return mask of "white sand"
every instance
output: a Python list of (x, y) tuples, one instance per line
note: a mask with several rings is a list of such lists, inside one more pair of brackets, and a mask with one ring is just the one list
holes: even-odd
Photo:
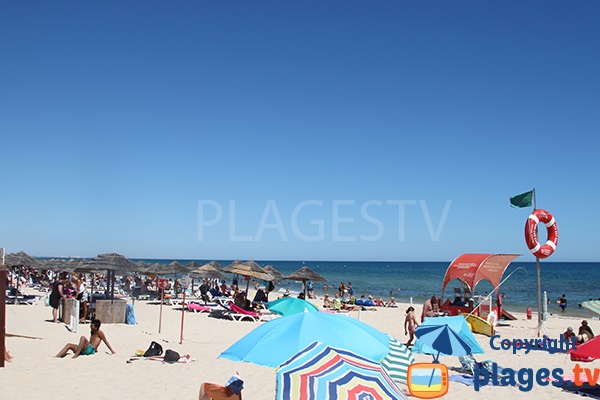
[[(7, 333), (40, 337), (41, 340), (12, 337), (7, 337), (7, 347), (15, 359), (0, 371), (0, 399), (32, 399), (36, 398), (55, 399), (73, 396), (90, 396), (95, 399), (196, 399), (201, 381), (206, 381), (224, 384), (237, 370), (244, 381), (244, 398), (248, 400), (271, 399), (275, 397), (275, 370), (248, 363), (239, 363), (217, 358), (220, 353), (259, 324), (250, 322), (236, 322), (211, 318), (204, 314), (185, 313), (184, 343), (179, 345), (181, 313), (168, 306), (163, 306), (162, 332), (158, 334), (159, 306), (139, 301), (135, 302), (136, 325), (104, 324), (102, 328), (117, 353), (110, 356), (105, 344), (101, 344), (98, 355), (59, 359), (53, 356), (68, 342), (76, 343), (82, 334), (89, 337), (89, 325), (80, 325), (78, 334), (69, 332), (65, 325), (47, 322), (51, 317), (51, 309), (41, 301), (35, 306), (7, 305)], [(536, 371), (541, 368), (563, 368), (565, 375), (569, 374), (575, 364), (565, 354), (551, 354), (541, 351), (513, 355), (511, 351), (495, 351), (490, 348), (490, 339), (484, 336), (475, 335), (486, 352), (476, 357), (479, 361), (490, 359), (495, 361), (501, 366), (516, 369), (527, 367)], [(447, 399), (497, 399), (501, 398), (528, 399), (553, 399), (578, 397), (551, 386), (541, 387), (535, 382), (530, 392), (522, 392), (516, 387), (484, 387), (479, 391), (459, 383), (451, 382)], [(405, 304), (400, 304), (399, 308), (360, 312), (361, 320), (405, 342), (403, 323)], [(137, 349), (145, 350), (153, 340), (161, 343), (164, 349), (173, 349), (182, 355), (189, 354), (197, 361), (187, 364), (165, 364), (141, 359), (127, 363)], [(497, 329), (502, 338), (536, 338), (535, 321), (527, 321), (524, 314), (517, 314), (519, 319)], [(556, 338), (569, 324), (577, 330), (581, 319), (551, 317), (547, 324), (551, 338)], [(443, 357), (439, 360), (449, 366), (458, 366), (458, 357)], [(593, 331), (600, 333), (600, 321), (588, 319)], [(415, 355), (418, 362), (431, 362), (431, 356)], [(580, 364), (589, 368), (600, 368), (600, 361)], [(351, 312), (352, 317), (357, 318), (358, 312)], [(422, 306), (416, 305), (418, 315)]]

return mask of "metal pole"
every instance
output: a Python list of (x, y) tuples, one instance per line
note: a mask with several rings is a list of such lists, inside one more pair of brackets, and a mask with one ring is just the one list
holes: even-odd
[[(539, 258), (536, 257), (537, 280), (537, 290), (538, 312), (538, 324), (542, 323), (541, 322), (542, 313), (541, 290), (541, 272), (540, 274), (541, 268)], [(538, 335), (539, 337), (539, 333), (538, 331)]]
[(6, 348), (5, 344), (6, 330), (6, 279), (7, 275), (6, 267), (4, 264), (4, 250), (3, 247), (0, 251), (0, 355), (0, 366), (1, 368), (5, 367), (5, 360)]
[(185, 312), (186, 308), (186, 304), (185, 302), (186, 298), (186, 294), (187, 288), (185, 288), (183, 292), (182, 310), (181, 323), (180, 341), (179, 344), (181, 345), (183, 341), (184, 321)]
[(160, 302), (160, 306), (159, 323), (159, 327), (158, 331), (159, 335), (161, 333), (162, 317), (162, 313), (164, 294), (164, 289), (162, 288), (159, 290), (161, 291)]
[[(540, 260), (536, 256), (536, 261), (537, 283), (537, 291), (538, 313), (538, 326), (541, 322), (542, 318), (542, 311), (541, 304), (542, 306), (541, 297), (541, 271)], [(535, 211), (537, 209), (535, 188), (533, 188), (533, 207)], [(536, 236), (538, 236), (538, 228), (536, 225)], [(538, 331), (538, 337), (539, 335), (539, 329)]]

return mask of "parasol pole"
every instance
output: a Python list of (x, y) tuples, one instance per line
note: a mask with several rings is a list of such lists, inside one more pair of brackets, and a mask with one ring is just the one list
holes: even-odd
[(158, 331), (159, 335), (161, 333), (162, 319), (163, 297), (164, 299), (164, 288), (160, 288), (160, 294), (161, 292), (160, 299), (160, 303), (159, 322), (159, 326)]
[(182, 308), (181, 325), (180, 336), (180, 340), (179, 344), (181, 345), (183, 341), (184, 321), (185, 312), (186, 308), (186, 304), (185, 302), (186, 298), (186, 294), (187, 288), (185, 288), (183, 292)]
[(0, 354), (2, 354), (0, 357), (0, 366), (1, 368), (5, 367), (5, 360), (6, 348), (5, 344), (6, 330), (6, 276), (7, 272), (6, 267), (4, 263), (4, 249), (0, 247)]

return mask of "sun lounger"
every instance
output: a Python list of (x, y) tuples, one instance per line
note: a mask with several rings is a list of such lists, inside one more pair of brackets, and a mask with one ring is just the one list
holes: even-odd
[(230, 304), (229, 309), (230, 307), (231, 313), (228, 314), (231, 319), (237, 321), (241, 321), (247, 319), (254, 321), (252, 322), (257, 322), (261, 320), (261, 314), (254, 312), (245, 310), (239, 307), (234, 304)]
[(201, 305), (196, 303), (190, 303), (186, 304), (188, 310), (197, 313), (209, 312), (213, 310), (213, 308), (206, 306)]

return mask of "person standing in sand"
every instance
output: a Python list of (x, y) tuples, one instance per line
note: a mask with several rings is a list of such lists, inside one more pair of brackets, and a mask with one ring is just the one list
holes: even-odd
[(414, 313), (414, 309), (411, 305), (406, 311), (405, 321), (404, 323), (405, 335), (409, 334), (409, 340), (405, 344), (406, 348), (410, 346), (414, 338), (414, 333), (416, 328), (419, 324)]
[(58, 319), (58, 310), (60, 303), (61, 298), (66, 300), (66, 296), (63, 290), (65, 286), (65, 282), (61, 280), (57, 277), (57, 279), (53, 282), (51, 292), (49, 296), (49, 303), (52, 308), (53, 320), (54, 324), (60, 322)]
[(92, 355), (96, 353), (101, 342), (104, 342), (113, 355), (115, 352), (107, 340), (104, 332), (100, 330), (101, 321), (97, 319), (93, 319), (90, 328), (90, 337), (89, 341), (85, 336), (81, 336), (79, 344), (68, 343), (63, 348), (55, 357), (64, 358), (70, 349), (74, 354), (72, 358), (76, 358), (80, 355)]

